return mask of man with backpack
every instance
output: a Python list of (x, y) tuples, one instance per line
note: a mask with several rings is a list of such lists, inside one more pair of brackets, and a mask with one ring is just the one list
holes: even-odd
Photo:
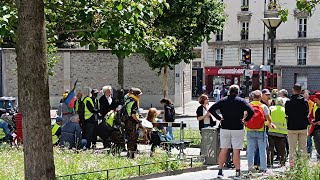
[(252, 96), (253, 100), (251, 103), (251, 105), (254, 111), (254, 115), (253, 116), (249, 121), (245, 122), (247, 134), (247, 152), (248, 166), (249, 172), (253, 172), (254, 162), (254, 155), (257, 145), (259, 149), (259, 154), (261, 170), (263, 174), (267, 175), (267, 156), (266, 152), (267, 144), (267, 138), (265, 124), (272, 128), (276, 127), (271, 123), (270, 111), (268, 107), (260, 102), (262, 97), (262, 92), (259, 90), (257, 90), (252, 92)]
[[(233, 148), (233, 162), (235, 166), (236, 170), (236, 178), (240, 178), (241, 175), (240, 170), (240, 151), (243, 147), (244, 139), (245, 132), (244, 131), (243, 122), (250, 120), (254, 113), (252, 108), (247, 101), (239, 97), (238, 96), (240, 89), (238, 85), (231, 85), (229, 91), (228, 96), (219, 101), (212, 106), (209, 111), (215, 118), (221, 121), (220, 140), (220, 146), (221, 150), (219, 156), (219, 169), (218, 178), (222, 178), (223, 176), (222, 168), (227, 158), (227, 154), (230, 148)], [(221, 111), (222, 117), (215, 111), (219, 109)], [(244, 114), (245, 110), (247, 113), (247, 115), (244, 119)]]
[[(164, 113), (163, 111), (164, 115), (163, 120), (165, 122), (174, 122), (175, 118), (175, 111), (174, 106), (171, 100), (166, 98), (164, 98), (160, 100), (160, 102), (164, 107)], [(169, 134), (169, 135), (173, 141), (174, 139), (173, 131), (172, 127), (167, 127), (167, 129), (166, 129)]]

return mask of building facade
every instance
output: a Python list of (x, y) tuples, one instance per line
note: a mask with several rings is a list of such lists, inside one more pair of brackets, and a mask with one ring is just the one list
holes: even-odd
[[(291, 89), (294, 83), (300, 83), (307, 89), (313, 91), (320, 90), (320, 32), (319, 19), (320, 13), (319, 8), (315, 10), (312, 15), (300, 11), (296, 9), (295, 1), (289, 0), (267, 0), (263, 1), (251, 0), (224, 0), (225, 8), (225, 12), (228, 17), (223, 31), (217, 34), (211, 35), (212, 39), (206, 45), (204, 51), (204, 66), (205, 82), (207, 86), (207, 90), (210, 91), (215, 87), (225, 85), (237, 84), (243, 87), (245, 82), (245, 78), (244, 73), (245, 65), (242, 61), (242, 49), (251, 49), (251, 58), (252, 64), (250, 65), (251, 73), (250, 88), (252, 90), (261, 88), (263, 80), (261, 79), (264, 74), (264, 82), (263, 86), (270, 89), (275, 88), (282, 88)], [(288, 20), (277, 28), (274, 45), (274, 55), (275, 63), (273, 76), (274, 80), (272, 84), (269, 64), (271, 57), (270, 39), (268, 29), (264, 25), (261, 19), (278, 16), (279, 5), (285, 7), (289, 10)]]
[[(60, 58), (55, 67), (56, 75), (49, 78), (49, 82), (50, 102), (52, 107), (57, 107), (63, 94), (66, 89), (71, 89), (74, 82), (78, 79), (77, 88), (95, 88), (100, 89), (106, 85), (111, 85), (114, 89), (118, 89), (118, 61), (116, 56), (112, 54), (110, 50), (99, 50), (95, 52), (83, 49), (59, 49), (56, 55)], [(139, 87), (143, 92), (141, 99), (140, 107), (161, 107), (160, 100), (163, 96), (163, 83), (162, 76), (158, 76), (157, 71), (152, 71), (142, 56), (138, 54), (134, 54), (124, 60), (124, 88), (128, 89), (132, 87)], [(181, 63), (175, 66), (174, 70), (170, 70), (168, 73), (167, 91), (168, 95), (167, 97), (173, 100), (176, 106), (182, 106), (183, 104), (191, 101), (191, 64)], [(18, 92), (16, 54), (14, 49), (0, 49), (0, 63), (1, 67), (0, 90), (0, 96), (18, 96)]]

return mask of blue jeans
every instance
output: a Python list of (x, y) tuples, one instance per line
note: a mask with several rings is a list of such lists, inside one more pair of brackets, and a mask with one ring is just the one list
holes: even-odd
[(255, 151), (254, 158), (254, 165), (256, 166), (260, 166), (260, 159), (259, 148), (257, 147)]
[(215, 102), (218, 102), (220, 99), (220, 93), (219, 95), (215, 95)]
[(267, 169), (267, 156), (266, 152), (267, 140), (266, 133), (264, 132), (252, 131), (248, 131), (247, 134), (247, 153), (248, 165), (249, 171), (254, 165), (254, 155), (257, 147), (259, 148), (260, 162), (261, 170), (263, 171)]
[(166, 128), (167, 132), (168, 134), (169, 132), (169, 136), (171, 137), (171, 140), (174, 140), (173, 130), (172, 127), (168, 127)]
[(312, 140), (312, 136), (308, 136), (307, 139), (307, 151), (309, 155), (310, 153), (310, 157), (312, 154), (312, 143), (313, 145)]

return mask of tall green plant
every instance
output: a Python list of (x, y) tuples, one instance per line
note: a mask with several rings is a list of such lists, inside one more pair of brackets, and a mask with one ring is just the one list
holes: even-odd
[(161, 43), (146, 47), (143, 51), (149, 66), (154, 70), (158, 70), (159, 74), (163, 69), (163, 74), (164, 88), (163, 86), (164, 97), (167, 96), (166, 88), (167, 74), (168, 70), (173, 68), (182, 61), (188, 63), (195, 58), (195, 55), (193, 49), (204, 41), (210, 39), (210, 33), (216, 33), (222, 30), (226, 17), (224, 13), (224, 7), (222, 2), (218, 0), (197, 1), (191, 0), (167, 0), (170, 8), (164, 10), (162, 15), (156, 18), (153, 27), (150, 31), (151, 35), (160, 39), (174, 39), (173, 43), (168, 43), (165, 49), (162, 47), (166, 44)]

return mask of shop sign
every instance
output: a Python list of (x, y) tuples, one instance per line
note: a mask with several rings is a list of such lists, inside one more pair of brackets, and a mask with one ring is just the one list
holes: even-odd
[(218, 74), (220, 75), (231, 74), (243, 74), (244, 70), (245, 69), (236, 69), (238, 68), (226, 69), (221, 68), (218, 70)]

